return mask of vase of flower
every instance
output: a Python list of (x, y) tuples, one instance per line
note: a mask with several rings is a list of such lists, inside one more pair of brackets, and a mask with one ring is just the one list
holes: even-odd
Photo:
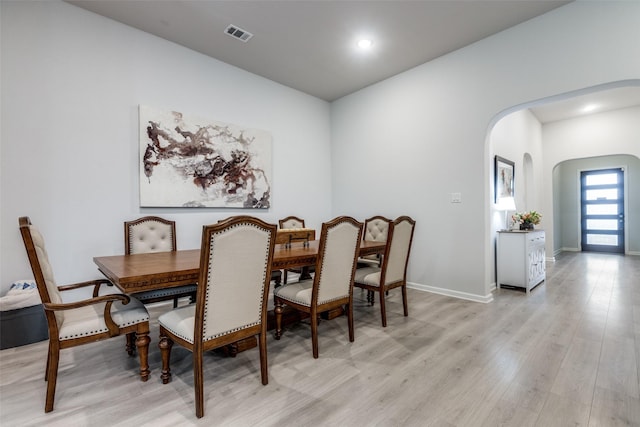
[(530, 212), (515, 213), (512, 218), (514, 225), (518, 224), (520, 230), (533, 230), (535, 225), (540, 223), (540, 220), (542, 216), (541, 214), (535, 211), (528, 211)]

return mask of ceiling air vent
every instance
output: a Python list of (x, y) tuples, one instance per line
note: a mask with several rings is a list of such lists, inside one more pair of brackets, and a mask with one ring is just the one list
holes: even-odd
[(254, 35), (238, 27), (233, 25), (229, 25), (225, 30), (225, 33), (230, 36), (240, 40), (244, 42), (247, 42)]

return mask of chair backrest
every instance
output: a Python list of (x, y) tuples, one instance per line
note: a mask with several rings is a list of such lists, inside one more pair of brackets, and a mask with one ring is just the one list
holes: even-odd
[(168, 220), (155, 216), (145, 216), (132, 221), (124, 222), (125, 254), (131, 254), (155, 252), (167, 252), (177, 250), (175, 221)]
[(387, 284), (405, 280), (408, 262), (415, 224), (414, 220), (407, 216), (402, 216), (394, 220), (390, 225), (386, 249), (382, 267), (382, 271), (384, 275), (384, 283)]
[(362, 235), (362, 240), (365, 240), (375, 242), (387, 242), (387, 235), (389, 232), (389, 224), (391, 220), (380, 215), (376, 215), (364, 221), (364, 232)]
[(352, 217), (342, 216), (322, 224), (318, 256), (316, 264), (312, 297), (312, 304), (321, 304), (351, 295), (363, 225)]
[(267, 304), (271, 272), (271, 267), (277, 228), (275, 224), (269, 224), (257, 218), (246, 216), (237, 216), (216, 224), (204, 226), (202, 236), (199, 281), (197, 296), (195, 331), (194, 338), (205, 341), (258, 325), (266, 321)]
[[(49, 261), (43, 237), (37, 228), (31, 224), (29, 217), (19, 217), (19, 224), (20, 230), (31, 267), (42, 303), (53, 303), (57, 304), (63, 302), (53, 274), (53, 270)], [(59, 327), (64, 320), (64, 316), (63, 311), (59, 310), (54, 312), (57, 327)], [(52, 311), (45, 311), (51, 329)]]
[(285, 218), (280, 220), (279, 221), (279, 225), (280, 229), (298, 229), (305, 228), (305, 222), (304, 220), (294, 216), (289, 216)]
[(365, 220), (365, 223), (363, 235), (363, 240), (367, 241), (386, 242), (389, 228), (389, 225), (391, 221), (387, 218), (380, 216), (375, 216)]

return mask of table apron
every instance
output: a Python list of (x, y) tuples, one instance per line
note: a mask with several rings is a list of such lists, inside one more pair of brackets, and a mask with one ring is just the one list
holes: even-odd
[(299, 257), (294, 260), (285, 260), (287, 259), (279, 260), (273, 260), (272, 266), (272, 270), (286, 269), (302, 267), (306, 266), (315, 265), (316, 260), (316, 256), (310, 256), (308, 257)]
[(111, 282), (123, 292), (128, 294), (147, 291), (170, 288), (184, 285), (197, 283), (198, 277), (198, 273), (192, 274), (178, 274), (161, 277), (156, 277), (149, 279), (145, 279), (121, 281), (115, 280), (107, 275), (107, 277)]

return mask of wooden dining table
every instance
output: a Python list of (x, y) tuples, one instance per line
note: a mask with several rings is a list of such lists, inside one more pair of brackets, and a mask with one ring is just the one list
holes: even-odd
[[(189, 284), (197, 283), (199, 277), (200, 257), (200, 249), (177, 251), (93, 257), (93, 259), (100, 272), (124, 293), (128, 294), (151, 290), (155, 290)], [(318, 255), (319, 241), (314, 239), (306, 245), (302, 242), (293, 242), (289, 248), (282, 244), (275, 244), (272, 265), (273, 270), (305, 267), (315, 264)], [(359, 255), (363, 256), (385, 252), (385, 242), (361, 241)]]
[[(188, 284), (197, 283), (199, 277), (200, 259), (201, 253), (200, 249), (163, 252), (94, 257), (93, 259), (99, 270), (106, 277), (125, 294), (131, 294), (139, 292), (173, 287)], [(275, 244), (272, 265), (273, 270), (292, 268), (302, 268), (314, 265), (318, 257), (319, 241), (315, 240), (307, 242), (295, 242), (288, 244)], [(257, 341), (254, 336), (224, 347), (223, 351), (230, 356), (234, 356), (240, 352), (257, 346)], [(360, 256), (383, 253), (385, 248), (385, 242), (361, 241), (359, 252)], [(299, 321), (302, 317), (299, 312), (293, 310), (285, 311), (283, 325)], [(272, 311), (268, 313), (268, 329), (273, 329), (276, 325)], [(324, 313), (330, 318), (336, 317), (342, 313)]]

